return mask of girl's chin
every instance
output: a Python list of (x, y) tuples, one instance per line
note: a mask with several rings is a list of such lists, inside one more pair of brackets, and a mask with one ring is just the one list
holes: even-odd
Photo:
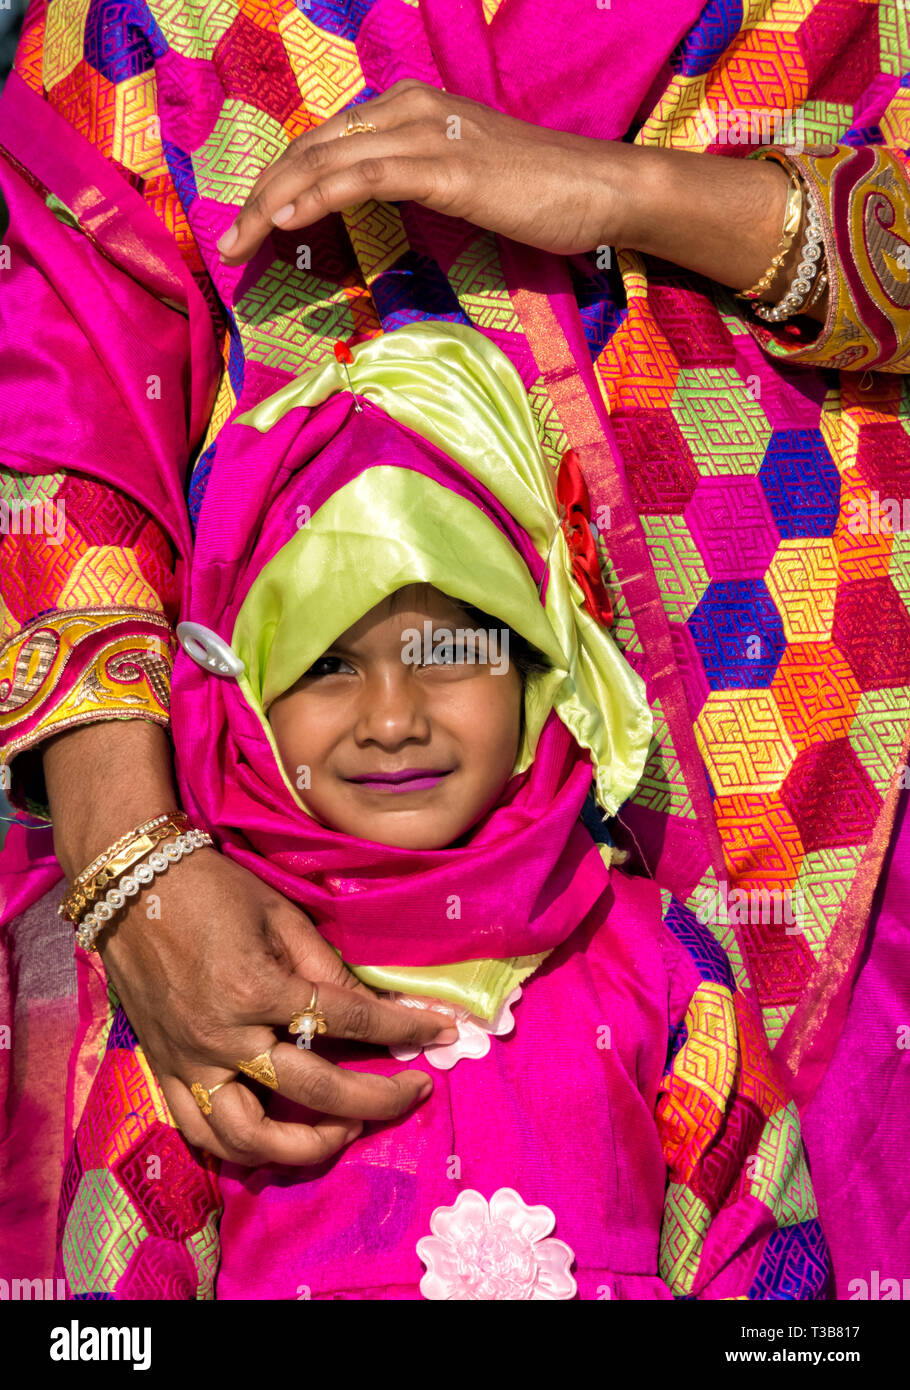
[(461, 818), (457, 823), (441, 822), (428, 811), (416, 809), (379, 812), (366, 819), (359, 817), (353, 821), (349, 821), (344, 833), (393, 848), (408, 850), (435, 850), (453, 846), (461, 836), (466, 835), (471, 826), (465, 827)]
[(413, 795), (377, 794), (356, 791), (357, 784), (345, 782), (344, 794), (338, 797), (336, 805), (319, 807), (309, 804), (321, 824), (340, 834), (404, 850), (433, 850), (460, 846), (498, 798), (492, 797), (488, 806), (456, 817), (443, 805), (434, 788)]
[[(419, 851), (424, 850), (430, 851), (450, 847), (462, 832), (443, 828), (434, 833), (433, 827), (426, 824), (426, 817), (421, 817), (416, 812), (413, 826), (398, 824), (394, 826), (380, 826), (375, 823), (359, 832), (362, 838), (368, 838), (378, 843), (387, 845), (391, 848)], [(404, 818), (396, 817), (398, 821)]]

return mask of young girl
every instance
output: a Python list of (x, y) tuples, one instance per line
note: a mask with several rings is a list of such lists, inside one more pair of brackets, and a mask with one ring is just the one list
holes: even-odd
[[(652, 729), (642, 683), (612, 642), (578, 461), (567, 454), (556, 479), (541, 450), (520, 378), (498, 348), (468, 327), (415, 324), (359, 346), (347, 378), (333, 362), (248, 412), (249, 448), (219, 462), (197, 534), (185, 651), (175, 667), (172, 717), (182, 804), (223, 850), (300, 904), (361, 981), (422, 1008), (435, 1001), (451, 1012), (457, 1036), (415, 1055), (298, 1033), (323, 1058), (355, 1071), (394, 1075), (405, 1060), (435, 1077), (430, 1096), (396, 1123), (369, 1119), (354, 1141), (316, 1168), (221, 1166), (219, 1299), (523, 1299), (820, 1298), (828, 1269), (794, 1108), (783, 1092), (759, 1029), (710, 930), (675, 905), (663, 924), (659, 888), (616, 869), (603, 827), (642, 776)], [(308, 1122), (314, 1113), (264, 1090), (270, 1118)]]

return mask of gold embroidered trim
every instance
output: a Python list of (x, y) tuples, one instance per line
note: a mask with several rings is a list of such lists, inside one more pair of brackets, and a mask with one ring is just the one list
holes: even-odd
[[(165, 725), (169, 722), (170, 678), (177, 642), (168, 619), (156, 611), (126, 607), (100, 607), (56, 612), (34, 620), (0, 647), (0, 732), (6, 731), (12, 736), (0, 745), (0, 762), (7, 763), (16, 754), (54, 733), (97, 719), (143, 717)], [(59, 693), (61, 679), (73, 661), (78, 662), (81, 643), (106, 630), (105, 645), (86, 666), (78, 680), (61, 699)], [(47, 707), (27, 734), (16, 736), (14, 730), (26, 717), (33, 717), (43, 706)], [(148, 656), (136, 652), (137, 637), (149, 643)], [(160, 639), (141, 628), (161, 629)]]

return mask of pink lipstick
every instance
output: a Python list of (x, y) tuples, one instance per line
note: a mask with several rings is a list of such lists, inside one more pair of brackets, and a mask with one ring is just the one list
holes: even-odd
[(392, 773), (373, 772), (345, 779), (368, 790), (391, 794), (418, 791), (428, 789), (438, 784), (449, 772), (445, 770), (425, 769), (405, 769)]

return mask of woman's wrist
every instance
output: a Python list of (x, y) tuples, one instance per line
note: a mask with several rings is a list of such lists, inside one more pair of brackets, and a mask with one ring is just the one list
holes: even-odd
[(77, 920), (76, 940), (84, 949), (97, 949), (97, 939), (124, 909), (128, 909), (144, 887), (154, 884), (157, 876), (168, 871), (185, 856), (212, 843), (212, 837), (199, 828), (187, 828), (185, 817), (155, 817), (151, 827), (142, 827), (149, 832), (137, 834), (120, 853), (109, 857), (98, 874), (64, 900), (71, 920)]
[[(615, 227), (609, 228), (612, 244), (662, 258), (738, 291), (757, 282), (778, 250), (789, 182), (786, 171), (777, 162), (604, 142), (608, 206), (615, 209)], [(801, 232), (772, 287), (762, 298), (772, 302), (780, 298), (799, 257)], [(809, 313), (823, 321), (825, 296)]]
[(150, 720), (105, 720), (66, 731), (49, 740), (43, 749), (43, 762), (54, 833), (54, 852), (70, 880), (125, 832), (158, 814), (178, 809), (173, 773), (171, 744), (167, 730)]

